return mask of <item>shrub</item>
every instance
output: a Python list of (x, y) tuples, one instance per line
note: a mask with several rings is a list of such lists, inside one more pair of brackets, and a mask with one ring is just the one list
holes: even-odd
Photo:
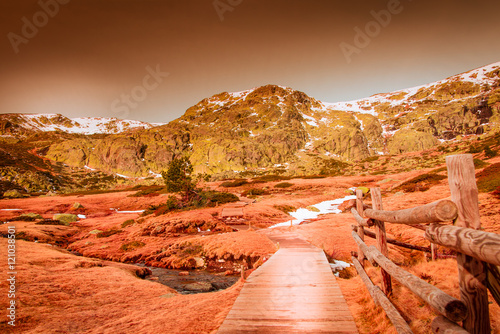
[(473, 159), (473, 160), (475, 168), (477, 169), (485, 167), (489, 165), (489, 163), (483, 161), (483, 160), (476, 158)]
[(145, 246), (145, 243), (140, 241), (134, 241), (127, 243), (124, 244), (119, 248), (123, 251), (131, 251), (141, 247)]
[(206, 206), (214, 206), (219, 204), (223, 204), (233, 202), (239, 201), (239, 197), (231, 193), (226, 192), (210, 191), (205, 191), (201, 193), (201, 196), (206, 204)]
[(242, 186), (249, 183), (248, 182), (246, 179), (240, 179), (238, 180), (230, 181), (226, 181), (220, 184), (222, 185), (219, 186), (224, 187), (237, 187)]
[(34, 224), (38, 225), (66, 225), (65, 223), (57, 220), (56, 220), (47, 219), (36, 223)]
[(180, 206), (179, 200), (178, 200), (176, 196), (174, 196), (170, 195), (167, 200), (166, 205), (169, 210), (174, 210), (179, 208)]
[(379, 157), (377, 154), (376, 156), (372, 156), (364, 159), (360, 162), (371, 162), (376, 161), (380, 158)]
[(288, 205), (274, 205), (273, 207), (276, 209), (281, 211), (287, 214), (290, 212), (292, 212), (296, 211), (296, 208), (294, 206)]
[(293, 186), (294, 184), (287, 182), (282, 182), (277, 184), (273, 187), (276, 188), (287, 188)]
[(129, 219), (122, 223), (121, 227), (124, 228), (135, 223), (135, 220), (131, 219)]
[(492, 158), (498, 155), (497, 151), (492, 150), (489, 146), (488, 147), (487, 145), (484, 149), (484, 153), (487, 158)]
[(25, 213), (27, 214), (22, 214), (19, 216), (12, 219), (12, 221), (25, 221), (29, 222), (34, 221), (38, 219), (43, 219), (43, 217), (41, 215), (33, 213)]
[(150, 197), (154, 196), (158, 196), (160, 191), (164, 190), (164, 187), (162, 186), (150, 186), (152, 187), (148, 187), (128, 196), (129, 197), (141, 197), (146, 196)]
[(469, 151), (466, 153), (472, 153), (470, 154), (479, 153), (482, 151), (480, 146), (476, 144), (477, 145), (471, 144), (469, 148)]
[(96, 235), (97, 238), (103, 238), (108, 237), (115, 234), (123, 232), (121, 231), (123, 230), (111, 229), (110, 230), (98, 233)]
[(304, 175), (306, 176), (302, 176), (299, 178), (306, 179), (319, 179), (327, 177), (324, 175)]
[(241, 195), (246, 196), (253, 196), (264, 195), (268, 193), (263, 189), (259, 188), (253, 188), (248, 190)]
[(441, 180), (448, 178), (443, 175), (429, 173), (427, 174), (423, 174), (416, 177), (401, 184), (397, 189), (406, 192), (425, 191), (429, 189), (433, 185), (437, 184)]
[(490, 192), (496, 190), (500, 185), (500, 163), (496, 163), (487, 167), (482, 171), (476, 175), (477, 180), (477, 184), (479, 192)]

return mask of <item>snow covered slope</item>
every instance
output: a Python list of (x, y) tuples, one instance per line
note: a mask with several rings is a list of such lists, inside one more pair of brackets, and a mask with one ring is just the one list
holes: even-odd
[(89, 117), (81, 118), (75, 118), (71, 119), (59, 114), (4, 114), (0, 116), (0, 131), (4, 134), (17, 134), (29, 132), (41, 132), (60, 131), (68, 133), (91, 135), (89, 134), (115, 134), (138, 128), (146, 129), (163, 124), (158, 123), (152, 124), (144, 122), (132, 120), (122, 120), (115, 118)]
[[(323, 106), (327, 109), (353, 112), (366, 113), (378, 116), (379, 112), (376, 107), (381, 105), (394, 108), (394, 107), (403, 106), (408, 109), (415, 109), (412, 105), (424, 99), (434, 98), (437, 100), (442, 100), (442, 90), (444, 86), (463, 84), (471, 86), (469, 87), (479, 86), (478, 88), (485, 88), (489, 85), (495, 85), (498, 81), (498, 73), (500, 70), (500, 61), (492, 64), (482, 67), (435, 82), (423, 85), (387, 93), (376, 94), (366, 98), (344, 102), (338, 102), (334, 103), (322, 102)], [(478, 91), (476, 95), (458, 96), (447, 101), (452, 102), (462, 100), (464, 97), (468, 99), (479, 96), (482, 92)]]

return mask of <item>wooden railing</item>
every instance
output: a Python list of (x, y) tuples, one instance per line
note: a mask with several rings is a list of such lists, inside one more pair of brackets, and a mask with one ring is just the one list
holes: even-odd
[[(432, 329), (434, 333), (473, 333), (482, 334), (490, 333), (490, 326), (487, 289), (488, 283), (488, 267), (495, 268), (500, 265), (500, 235), (481, 231), (478, 202), (478, 195), (472, 154), (450, 156), (446, 158), (452, 200), (442, 200), (425, 205), (403, 210), (393, 211), (383, 210), (380, 188), (370, 188), (372, 203), (371, 208), (363, 203), (363, 191), (356, 190), (356, 208), (351, 211), (357, 223), (353, 228), (352, 235), (358, 246), (357, 259), (354, 255), (351, 260), (375, 302), (383, 308), (396, 329), (398, 333), (412, 333), (409, 326), (388, 298), (392, 292), (392, 279), (397, 280), (426, 302), (441, 315), (432, 320)], [(416, 276), (402, 269), (388, 259), (388, 243), (403, 247), (432, 253), (434, 258), (434, 243), (456, 251), (459, 274), (460, 301)], [(431, 247), (417, 246), (386, 238), (385, 223), (404, 224), (425, 230), (425, 238), (431, 242)], [(364, 270), (364, 259), (381, 268), (381, 289), (372, 282)], [(367, 246), (364, 240), (365, 236), (376, 237), (376, 246)], [(438, 224), (454, 220), (454, 226)], [(369, 227), (374, 227), (375, 233), (364, 229)], [(460, 327), (459, 322), (464, 322)]]

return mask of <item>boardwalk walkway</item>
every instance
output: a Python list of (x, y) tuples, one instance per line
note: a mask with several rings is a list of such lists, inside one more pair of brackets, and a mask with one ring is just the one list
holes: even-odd
[(346, 333), (358, 333), (354, 321), (335, 279), (323, 251), (300, 239), (297, 235), (290, 233), (268, 232), (271, 239), (275, 242), (279, 242), (280, 248), (271, 258), (248, 277), (237, 299), (222, 325), (217, 333)]

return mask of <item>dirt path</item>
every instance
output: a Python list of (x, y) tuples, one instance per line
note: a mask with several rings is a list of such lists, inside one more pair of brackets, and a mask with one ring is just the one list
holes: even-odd
[(217, 333), (248, 333), (252, 332), (281, 333), (302, 333), (306, 332), (323, 333), (358, 333), (355, 323), (328, 263), (323, 251), (302, 240), (295, 233), (281, 232), (265, 232), (275, 242), (279, 243), (280, 249), (265, 263), (249, 276), (226, 319)]

